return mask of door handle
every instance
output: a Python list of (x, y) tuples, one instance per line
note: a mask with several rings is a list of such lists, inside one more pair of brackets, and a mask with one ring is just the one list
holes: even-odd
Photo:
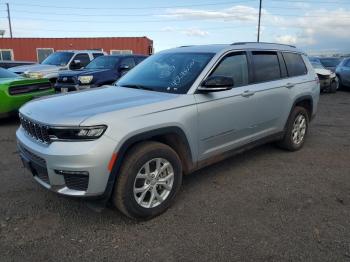
[(255, 94), (255, 92), (248, 90), (244, 91), (241, 95), (243, 97), (249, 97)]
[(294, 87), (296, 85), (292, 83), (288, 83), (284, 86), (289, 89)]

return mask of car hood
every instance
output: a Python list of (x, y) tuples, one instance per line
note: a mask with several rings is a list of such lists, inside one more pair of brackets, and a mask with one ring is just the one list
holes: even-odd
[(85, 120), (96, 115), (124, 110), (123, 117), (132, 114), (132, 108), (138, 108), (150, 104), (163, 102), (177, 97), (179, 95), (165, 93), (141, 90), (112, 86), (107, 86), (102, 88), (86, 90), (65, 94), (61, 94), (37, 99), (26, 104), (20, 108), (20, 113), (38, 122), (50, 125), (71, 126), (78, 126)]
[(322, 75), (327, 76), (332, 74), (332, 71), (331, 71), (327, 69), (320, 69), (316, 68), (315, 71), (316, 73)]
[(38, 72), (57, 71), (61, 68), (60, 66), (52, 65), (34, 64), (33, 65), (29, 65), (19, 66), (13, 67), (9, 69), (10, 71), (18, 73), (31, 72)]
[(77, 76), (88, 75), (92, 75), (112, 71), (112, 69), (80, 69), (78, 70), (68, 70), (62, 71), (59, 73), (60, 77), (67, 76)]

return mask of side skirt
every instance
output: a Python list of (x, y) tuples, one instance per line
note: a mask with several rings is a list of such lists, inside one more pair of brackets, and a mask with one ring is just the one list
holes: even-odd
[(284, 135), (284, 132), (280, 132), (275, 134), (274, 134), (258, 140), (254, 141), (250, 143), (234, 149), (218, 155), (213, 156), (198, 162), (198, 167), (196, 170), (200, 169), (209, 165), (211, 165), (220, 161), (224, 160), (233, 156), (244, 152), (261, 145), (276, 141), (283, 139)]

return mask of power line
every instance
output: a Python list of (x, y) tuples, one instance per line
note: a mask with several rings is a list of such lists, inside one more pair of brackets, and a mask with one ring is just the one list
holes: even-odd
[(195, 4), (181, 5), (157, 6), (147, 7), (107, 7), (109, 8), (103, 7), (105, 8), (97, 7), (87, 7), (59, 6), (50, 5), (30, 4), (18, 4), (14, 3), (13, 5), (18, 6), (28, 6), (37, 7), (50, 8), (71, 9), (77, 9), (82, 10), (80, 9), (103, 10), (136, 10), (153, 9), (157, 9), (178, 8), (188, 7), (205, 6), (209, 6), (220, 5), (233, 4), (251, 2), (256, 1), (254, 0), (246, 0), (244, 1), (234, 1), (220, 2), (212, 3), (214, 2), (208, 3)]

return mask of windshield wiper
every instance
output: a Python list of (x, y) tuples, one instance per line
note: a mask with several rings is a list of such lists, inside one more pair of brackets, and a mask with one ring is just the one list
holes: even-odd
[(119, 86), (130, 88), (145, 90), (154, 91), (154, 89), (150, 87), (145, 86), (141, 85), (131, 84), (127, 85), (129, 84), (125, 85), (121, 85)]

